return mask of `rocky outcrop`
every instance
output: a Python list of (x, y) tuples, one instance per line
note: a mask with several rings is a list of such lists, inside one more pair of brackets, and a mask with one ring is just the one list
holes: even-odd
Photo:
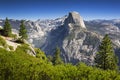
[(0, 38), (0, 42), (1, 40), (0, 44), (0, 48), (6, 49), (8, 51), (16, 51), (18, 48), (22, 46), (23, 47), (23, 51), (24, 51), (28, 54), (34, 56), (36, 56), (36, 51), (35, 53), (34, 47), (31, 46), (28, 42), (29, 41), (24, 40), (24, 44), (19, 42), (20, 41), (16, 41), (14, 38), (10, 37), (6, 37), (1, 35)]

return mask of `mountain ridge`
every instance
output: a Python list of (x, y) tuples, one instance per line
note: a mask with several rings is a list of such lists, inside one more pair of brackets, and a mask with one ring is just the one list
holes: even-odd
[[(105, 34), (109, 34), (114, 44), (115, 51), (118, 56), (120, 57), (120, 55), (118, 54), (120, 51), (120, 40), (119, 36), (120, 30), (119, 24), (120, 26), (119, 20), (115, 20), (113, 21), (109, 20), (105, 21), (107, 20), (87, 21), (83, 21), (83, 18), (82, 21), (83, 26), (85, 23), (86, 29), (85, 27), (81, 27), (81, 24), (76, 24), (74, 20), (76, 20), (74, 19), (71, 21), (66, 21), (66, 19), (71, 20), (69, 16), (69, 15), (64, 17), (55, 19), (56, 20), (46, 20), (40, 21), (42, 20), (34, 21), (25, 21), (25, 24), (28, 31), (28, 37), (29, 35), (28, 41), (34, 46), (40, 48), (44, 51), (45, 51), (47, 55), (52, 55), (54, 52), (56, 46), (60, 47), (61, 51), (61, 55), (63, 58), (65, 62), (70, 62), (75, 63), (81, 61), (92, 64), (93, 62), (93, 58), (97, 50), (97, 47), (95, 49), (94, 46), (97, 46), (98, 46), (102, 38)], [(10, 20), (10, 24), (11, 23), (13, 27), (13, 31), (16, 33), (18, 33), (19, 26), (20, 22), (19, 20)], [(3, 26), (4, 22), (5, 21), (1, 21), (0, 24), (0, 26)], [(76, 19), (79, 20), (78, 17)], [(76, 46), (78, 47), (76, 50)], [(90, 54), (91, 53), (93, 54)]]

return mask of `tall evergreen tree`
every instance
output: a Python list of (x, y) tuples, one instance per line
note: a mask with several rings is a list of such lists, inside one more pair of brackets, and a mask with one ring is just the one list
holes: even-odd
[(117, 62), (117, 57), (115, 55), (112, 45), (112, 43), (108, 35), (105, 35), (105, 36), (102, 41), (101, 45), (99, 46), (99, 50), (96, 55), (95, 60), (96, 66), (104, 70), (109, 70), (107, 69), (112, 70), (117, 70), (118, 68), (117, 64), (118, 60)]
[(28, 35), (27, 36), (27, 31), (24, 24), (24, 21), (22, 19), (19, 31), (19, 36), (21, 36), (21, 40), (27, 39)]
[(53, 65), (56, 65), (64, 63), (63, 62), (60, 56), (60, 52), (61, 54), (60, 49), (60, 48), (57, 47), (53, 57), (53, 61), (52, 59)]
[(9, 22), (8, 18), (6, 18), (3, 30), (3, 35), (6, 36), (10, 37), (12, 33), (11, 26)]

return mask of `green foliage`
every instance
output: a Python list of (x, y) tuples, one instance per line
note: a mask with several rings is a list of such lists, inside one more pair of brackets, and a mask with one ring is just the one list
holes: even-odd
[(106, 70), (107, 71), (99, 69), (92, 67), (84, 65), (86, 64), (81, 63), (76, 66), (74, 66), (71, 64), (67, 64), (55, 65), (55, 66), (39, 58), (34, 57), (29, 55), (25, 53), (24, 48), (28, 46), (27, 45), (23, 45), (19, 47), (18, 47), (15, 52), (6, 51), (5, 49), (0, 48), (0, 80), (120, 80), (120, 75), (116, 71)]
[(14, 50), (13, 46), (9, 46), (9, 48), (10, 50)]
[[(120, 75), (117, 71), (109, 70), (104, 70), (94, 67), (90, 66), (86, 66), (84, 63), (80, 63), (77, 65), (76, 66), (71, 64), (60, 64), (63, 63), (60, 57), (60, 50), (57, 46), (53, 59), (51, 57), (48, 59), (46, 57), (44, 53), (44, 52), (37, 48), (35, 48), (36, 56), (37, 57), (34, 57), (28, 54), (26, 54), (30, 48), (28, 44), (21, 44), (21, 45), (17, 47), (16, 51), (8, 51), (2, 48), (0, 48), (0, 80), (120, 80)], [(55, 60), (54, 61), (54, 65), (53, 65), (47, 60)], [(4, 39), (0, 37), (0, 41), (1, 41), (5, 40)], [(1, 42), (0, 43), (1, 45)], [(9, 47), (10, 49), (10, 46)]]
[(53, 58), (51, 55), (49, 55), (47, 56), (48, 62), (52, 62)]
[(24, 21), (22, 19), (19, 32), (19, 36), (21, 36), (21, 40), (27, 39), (28, 35), (27, 36), (27, 31), (24, 24)]
[(15, 41), (17, 39), (17, 35), (15, 34), (11, 34), (11, 39), (12, 37)]
[(12, 32), (11, 26), (9, 22), (8, 18), (6, 18), (3, 30), (3, 35), (9, 37), (11, 36)]
[(7, 45), (6, 40), (5, 42), (5, 38), (4, 40), (0, 35), (0, 46), (6, 47)]
[(23, 51), (25, 53), (29, 52), (27, 51), (31, 49), (30, 48), (28, 44), (22, 44), (19, 46), (18, 47), (16, 50), (17, 51), (21, 51), (19, 52)]
[(120, 75), (115, 71), (109, 70), (104, 71), (106, 70), (103, 70), (96, 68), (88, 66), (84, 65), (86, 64), (80, 63), (82, 64), (77, 65), (78, 71), (78, 75), (83, 77), (79, 77), (79, 80), (119, 80), (120, 79)]
[(52, 59), (53, 65), (56, 65), (64, 63), (63, 62), (60, 56), (60, 52), (61, 53), (59, 48), (57, 47), (53, 57), (53, 61)]
[(47, 58), (44, 52), (39, 49), (40, 48), (36, 48), (34, 49), (36, 53), (36, 58), (38, 58), (42, 60), (47, 60)]
[(17, 43), (19, 43), (23, 44), (24, 42), (25, 41), (21, 40), (21, 38), (19, 38), (14, 41)]
[(118, 68), (117, 64), (117, 60), (112, 46), (112, 43), (109, 37), (107, 36), (109, 35), (105, 35), (105, 37), (104, 37), (102, 42), (100, 46), (99, 45), (99, 50), (97, 54), (96, 55), (95, 60), (96, 66), (102, 69), (106, 70), (110, 69), (111, 70), (117, 70)]

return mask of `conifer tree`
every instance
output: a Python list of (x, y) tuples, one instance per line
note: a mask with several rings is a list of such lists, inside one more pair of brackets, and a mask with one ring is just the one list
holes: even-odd
[(22, 19), (19, 31), (19, 36), (21, 36), (21, 40), (27, 39), (28, 35), (27, 36), (27, 31), (24, 24), (24, 21)]
[(96, 66), (104, 70), (109, 70), (107, 69), (112, 70), (117, 70), (118, 68), (117, 64), (118, 60), (117, 62), (117, 57), (115, 55), (112, 45), (112, 43), (108, 35), (105, 35), (105, 36), (102, 41), (101, 45), (99, 46), (99, 50), (96, 55), (95, 60)]
[(6, 18), (3, 30), (3, 35), (9, 37), (10, 37), (12, 33), (11, 26), (9, 22), (8, 18)]
[(53, 61), (52, 59), (53, 65), (56, 65), (64, 63), (63, 62), (60, 56), (61, 50), (60, 52), (60, 48), (57, 47), (53, 57)]

